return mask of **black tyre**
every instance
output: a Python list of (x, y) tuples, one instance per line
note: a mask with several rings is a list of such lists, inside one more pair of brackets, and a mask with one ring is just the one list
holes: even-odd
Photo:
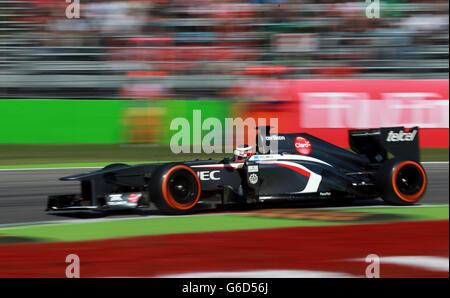
[(150, 198), (163, 213), (170, 214), (188, 214), (193, 212), (200, 197), (201, 193), (201, 188), (200, 181), (196, 173), (189, 167), (183, 164), (168, 164), (170, 165), (163, 166), (154, 173), (150, 187)]
[(383, 163), (377, 175), (377, 185), (380, 192), (381, 196), (385, 202), (396, 205), (411, 205), (419, 201), (425, 192), (427, 185), (427, 177), (425, 171), (421, 165), (414, 161), (397, 158), (393, 158)]

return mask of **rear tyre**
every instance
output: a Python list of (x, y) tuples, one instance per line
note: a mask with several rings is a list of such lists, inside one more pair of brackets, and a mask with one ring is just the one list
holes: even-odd
[(377, 185), (384, 201), (390, 204), (399, 205), (411, 205), (419, 201), (425, 192), (427, 185), (427, 176), (422, 166), (418, 163), (414, 161), (398, 158), (394, 158), (383, 163), (377, 175)]
[(200, 181), (196, 173), (189, 167), (183, 164), (169, 164), (162, 167), (155, 172), (150, 187), (150, 197), (159, 210), (167, 214), (188, 214), (193, 212), (200, 197), (201, 193), (201, 188)]

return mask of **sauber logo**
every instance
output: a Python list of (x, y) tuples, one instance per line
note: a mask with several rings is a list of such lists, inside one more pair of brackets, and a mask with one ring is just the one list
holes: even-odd
[(311, 144), (308, 140), (302, 137), (296, 137), (295, 142), (295, 149), (301, 154), (305, 155), (309, 155), (312, 149)]
[(219, 179), (218, 175), (220, 171), (216, 170), (218, 171), (201, 171), (197, 172), (197, 174), (200, 180), (206, 181), (209, 180), (220, 180), (220, 177)]
[(413, 131), (408, 133), (403, 131), (395, 132), (393, 131), (389, 131), (386, 141), (389, 142), (395, 142), (412, 141), (414, 140), (417, 133), (417, 129)]

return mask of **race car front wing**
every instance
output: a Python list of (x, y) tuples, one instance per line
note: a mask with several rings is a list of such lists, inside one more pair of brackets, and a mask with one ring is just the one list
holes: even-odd
[(103, 198), (97, 200), (94, 205), (92, 201), (83, 199), (82, 194), (53, 195), (48, 197), (47, 207), (46, 211), (82, 210), (104, 210), (127, 209), (135, 209), (135, 208), (148, 206), (148, 204), (143, 193), (139, 192), (135, 192), (131, 193), (120, 193), (108, 194)]

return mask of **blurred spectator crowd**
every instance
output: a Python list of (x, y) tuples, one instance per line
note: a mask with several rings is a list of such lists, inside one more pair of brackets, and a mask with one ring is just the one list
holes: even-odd
[(278, 80), (289, 79), (345, 78), (448, 78), (448, 0), (423, 1), (419, 0), (380, 0), (380, 18), (367, 18), (364, 0), (91, 0), (80, 0), (80, 18), (67, 19), (65, 11), (68, 4), (63, 0), (0, 1), (0, 98), (105, 98), (109, 99), (222, 98), (237, 97), (233, 91), (237, 85), (258, 85), (259, 78), (270, 79), (275, 89), (281, 85)]

